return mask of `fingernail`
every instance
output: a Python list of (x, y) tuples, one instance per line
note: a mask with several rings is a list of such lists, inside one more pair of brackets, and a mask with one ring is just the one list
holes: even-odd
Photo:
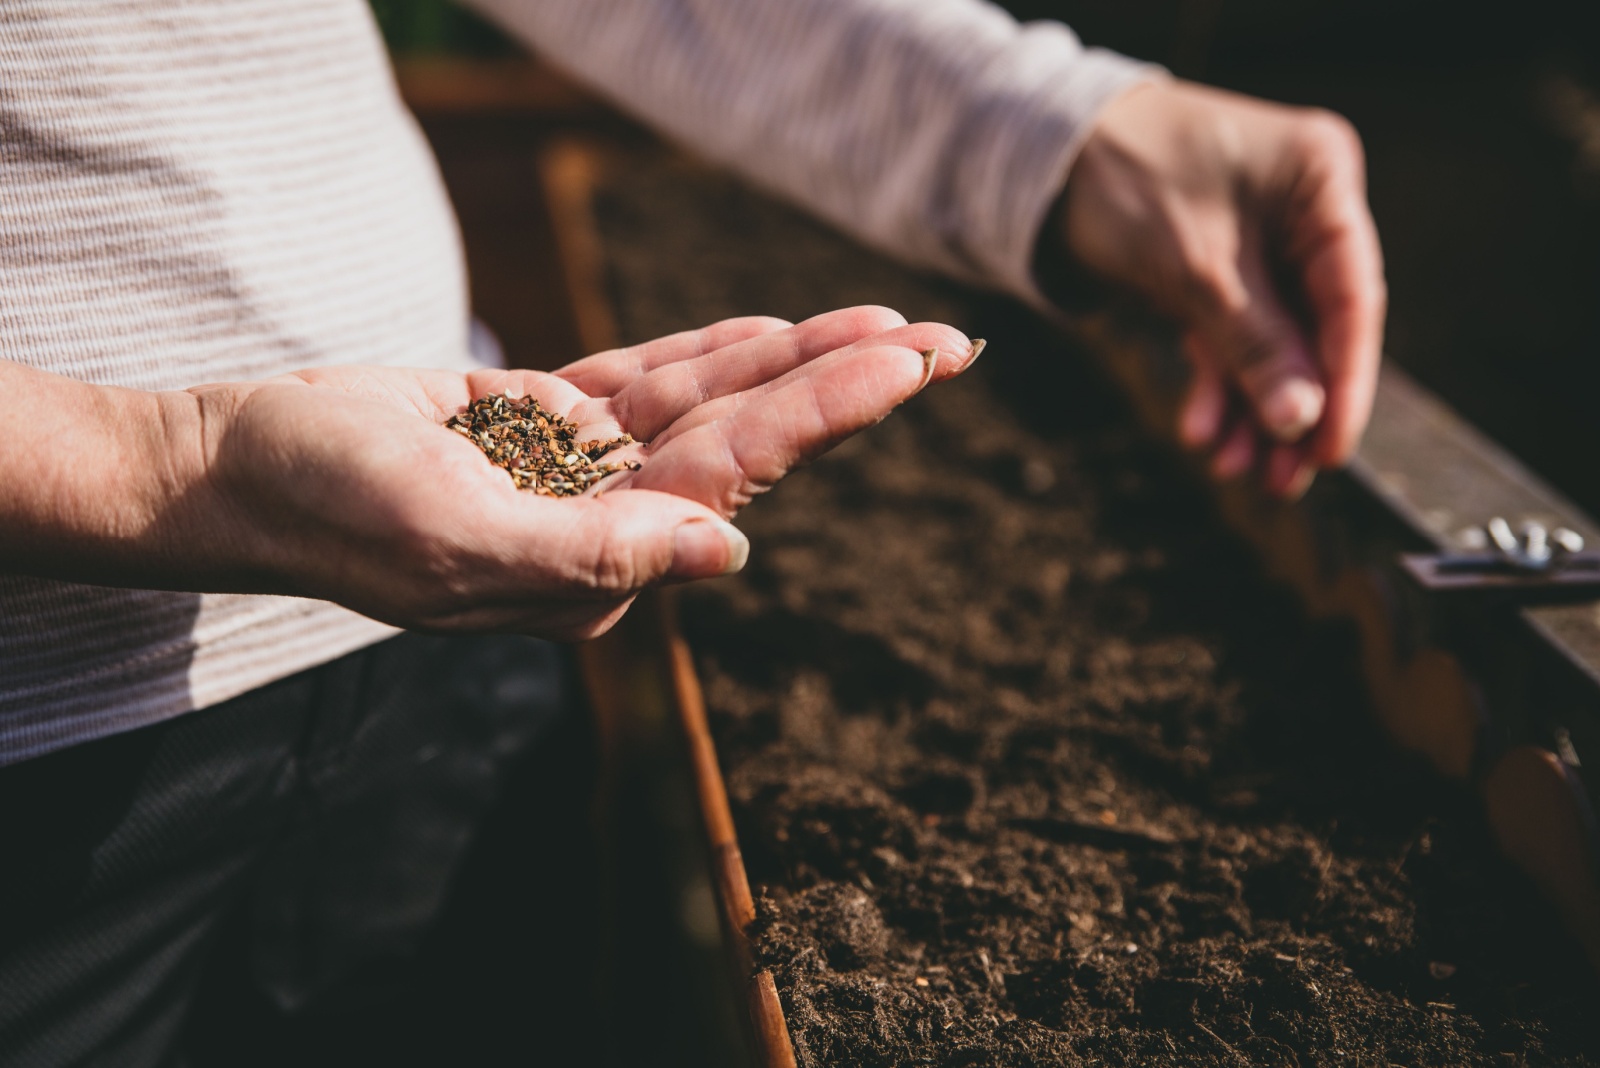
[(702, 578), (735, 573), (744, 567), (749, 555), (749, 540), (732, 524), (720, 520), (698, 519), (681, 524), (674, 532), (674, 554), (669, 576), (679, 578)]
[(924, 372), (916, 392), (921, 392), (931, 381), (939, 353), (938, 348), (931, 348), (921, 353), (924, 364)]
[(1326, 394), (1320, 385), (1302, 378), (1292, 378), (1277, 385), (1262, 404), (1261, 415), (1266, 428), (1281, 442), (1292, 443), (1299, 440), (1321, 417)]

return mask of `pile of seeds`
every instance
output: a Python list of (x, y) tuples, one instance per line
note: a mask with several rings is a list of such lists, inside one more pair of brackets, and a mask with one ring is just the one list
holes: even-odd
[(508, 471), (518, 489), (531, 489), (535, 494), (562, 497), (579, 495), (603, 478), (622, 470), (638, 470), (641, 464), (631, 461), (600, 463), (601, 458), (615, 449), (635, 443), (630, 434), (606, 440), (576, 441), (577, 425), (557, 413), (547, 411), (531, 396), (516, 398), (508, 392), (480, 398), (444, 424), (475, 443), (494, 464)]

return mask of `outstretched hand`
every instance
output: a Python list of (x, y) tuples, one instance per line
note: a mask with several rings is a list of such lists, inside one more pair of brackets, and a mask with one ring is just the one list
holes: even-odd
[[(909, 324), (886, 308), (858, 308), (823, 315), (794, 326), (773, 319), (740, 319), (585, 359), (555, 372), (485, 370), (468, 374), (373, 367), (321, 368), (263, 382), (199, 388), (208, 489), (206, 508), (232, 513), (253, 565), (227, 582), (334, 600), (387, 622), (432, 629), (514, 629), (556, 638), (585, 638), (605, 631), (645, 585), (719, 575), (743, 566), (748, 543), (726, 520), (796, 467), (881, 418), (928, 383), (963, 371), (972, 358), (972, 343), (953, 327)], [(630, 434), (641, 443), (606, 458), (640, 460), (640, 470), (610, 476), (584, 497), (557, 500), (521, 491), (471, 443), (441, 425), (477, 397), (500, 391), (527, 395), (578, 424), (584, 440)]]
[(1227, 479), (1258, 467), (1269, 491), (1289, 497), (1303, 491), (1318, 468), (1341, 465), (1353, 452), (1370, 414), (1381, 348), (1387, 295), (1377, 234), (1366, 203), (1364, 163), (1360, 140), (1346, 121), (1327, 112), (1286, 107), (1181, 82), (1143, 86), (1113, 101), (1101, 116), (1074, 166), (1058, 219), (1068, 255), (1098, 274), (1140, 293), (1179, 322), (1195, 377), (1177, 429), (1187, 446), (1211, 451), (1213, 473)]

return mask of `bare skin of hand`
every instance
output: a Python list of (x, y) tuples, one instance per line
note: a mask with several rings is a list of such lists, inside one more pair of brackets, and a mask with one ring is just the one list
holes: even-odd
[(1358, 136), (1346, 121), (1328, 112), (1283, 106), (1181, 82), (1142, 86), (1113, 101), (1103, 113), (1076, 163), (1057, 217), (1068, 254), (1093, 272), (1138, 293), (1178, 322), (1194, 375), (1177, 430), (1186, 446), (1210, 452), (1212, 473), (1227, 479), (1258, 469), (1269, 492), (1290, 497), (1303, 492), (1318, 469), (1341, 465), (1352, 455), (1370, 415), (1381, 350), (1386, 298), (1381, 251), (1366, 199), (1364, 158)]
[[(857, 307), (792, 325), (771, 319), (742, 319), (585, 359), (552, 374), (518, 370), (460, 373), (373, 367), (319, 368), (256, 383), (219, 384), (167, 395), (108, 390), (18, 370), (20, 387), (67, 392), (35, 411), (71, 410), (70, 428), (32, 417), (51, 449), (0, 441), (0, 541), (4, 569), (81, 581), (190, 590), (286, 593), (332, 600), (389, 623), (429, 630), (514, 630), (560, 639), (583, 639), (605, 631), (648, 584), (714, 576), (742, 567), (748, 543), (726, 520), (792, 469), (882, 418), (928, 383), (960, 373), (973, 357), (969, 339), (939, 323), (911, 325), (889, 309)], [(613, 457), (640, 460), (640, 470), (612, 476), (583, 498), (555, 499), (522, 492), (472, 444), (441, 424), (477, 397), (501, 390), (529, 395), (580, 425), (583, 439), (631, 435), (643, 443)], [(85, 424), (99, 428), (86, 449), (118, 460), (115, 472), (60, 458)]]

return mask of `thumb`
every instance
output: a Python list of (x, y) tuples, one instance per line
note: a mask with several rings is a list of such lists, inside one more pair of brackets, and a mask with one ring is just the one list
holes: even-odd
[(1280, 297), (1274, 281), (1258, 254), (1245, 254), (1236, 266), (1232, 264), (1209, 286), (1201, 308), (1197, 309), (1190, 340), (1192, 356), (1209, 363), (1215, 372), (1231, 380), (1248, 401), (1260, 426), (1274, 439), (1285, 444), (1298, 441), (1321, 419), (1326, 401), (1325, 388), (1304, 329)]
[(554, 546), (544, 539), (531, 549), (547, 559), (556, 561), (562, 584), (605, 596), (628, 596), (652, 584), (713, 577), (739, 571), (748, 559), (749, 543), (743, 533), (708, 507), (675, 495), (644, 490), (620, 489), (559, 504), (570, 516)]

